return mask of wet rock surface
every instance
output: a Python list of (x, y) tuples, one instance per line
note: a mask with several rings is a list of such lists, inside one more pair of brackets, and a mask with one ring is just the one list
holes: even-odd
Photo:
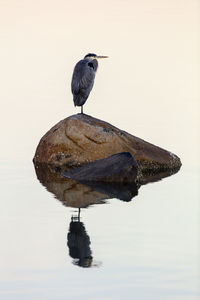
[(48, 131), (41, 139), (35, 153), (34, 160), (34, 164), (44, 163), (55, 166), (60, 167), (72, 168), (82, 166), (89, 163), (98, 160), (107, 158), (117, 153), (126, 152), (130, 153), (133, 158), (137, 163), (138, 167), (138, 177), (140, 177), (144, 174), (163, 172), (169, 170), (177, 170), (181, 165), (180, 159), (174, 154), (161, 148), (147, 142), (126, 132), (115, 127), (110, 124), (87, 115), (83, 114), (78, 114), (69, 117), (61, 121)]
[(68, 172), (61, 174), (65, 177), (77, 180), (81, 182), (90, 181), (115, 182), (133, 182), (137, 177), (137, 162), (133, 158), (130, 153), (126, 152), (115, 154), (104, 159), (97, 160), (95, 161), (76, 168)]

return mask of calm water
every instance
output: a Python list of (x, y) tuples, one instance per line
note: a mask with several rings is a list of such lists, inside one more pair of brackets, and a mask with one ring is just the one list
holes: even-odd
[(123, 299), (179, 299), (200, 299), (198, 280), (199, 272), (198, 246), (199, 223), (199, 210), (198, 197), (196, 188), (198, 181), (197, 169), (182, 167), (178, 173), (161, 181), (143, 186), (139, 190), (138, 196), (134, 197), (129, 203), (115, 199), (107, 200), (105, 204), (97, 204), (81, 209), (80, 220), (78, 220), (78, 209), (65, 206), (50, 193), (37, 180), (32, 162), (13, 164), (2, 162), (1, 177), (3, 184), (1, 190), (1, 224), (0, 228), (1, 240), (1, 247), (0, 252), (1, 262), (0, 281), (1, 287), (0, 291), (1, 299), (68, 299), (72, 297), (76, 299)]

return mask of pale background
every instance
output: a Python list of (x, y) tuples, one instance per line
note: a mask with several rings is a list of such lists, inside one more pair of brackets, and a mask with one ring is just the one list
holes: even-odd
[[(100, 61), (99, 67), (94, 88), (85, 106), (85, 112), (91, 115), (109, 122), (129, 132), (175, 152), (183, 158), (188, 152), (187, 160), (194, 165), (198, 157), (199, 143), (198, 129), (199, 123), (199, 55), (200, 51), (199, 34), (199, 1), (192, 0), (182, 1), (175, 0), (161, 1), (150, 0), (134, 1), (70, 1), (66, 0), (50, 1), (14, 1), (1, 1), (0, 19), (2, 34), (1, 53), (1, 117), (2, 139), (1, 155), (23, 156), (32, 157), (39, 139), (49, 128), (60, 120), (79, 111), (73, 105), (70, 87), (72, 73), (75, 63), (90, 51), (102, 55), (108, 55), (109, 59)], [(173, 128), (179, 127), (178, 131), (174, 132)], [(148, 126), (151, 125), (151, 133)]]
[[(200, 165), (199, 154), (200, 68), (199, 1), (192, 0), (90, 1), (1, 0), (0, 17), (1, 43), (0, 66), (1, 82), (0, 95), (1, 107), (0, 126), (1, 130), (0, 169), (1, 194), (0, 209), (0, 271), (0, 298), (7, 300), (63, 299), (119, 300), (123, 299), (152, 300), (196, 300), (200, 298), (199, 267), (199, 173)], [(101, 60), (92, 92), (84, 108), (85, 113), (106, 121), (139, 137), (173, 152), (180, 157), (183, 165), (180, 172), (162, 181), (142, 187), (138, 196), (127, 204), (113, 198), (108, 205), (96, 206), (82, 212), (82, 219), (90, 236), (94, 259), (102, 263), (102, 267), (84, 270), (72, 265), (66, 245), (68, 227), (73, 210), (63, 206), (50, 195), (36, 179), (32, 161), (36, 147), (41, 137), (55, 124), (66, 117), (80, 112), (80, 108), (74, 108), (70, 87), (74, 64), (89, 52), (110, 56), (106, 60)]]

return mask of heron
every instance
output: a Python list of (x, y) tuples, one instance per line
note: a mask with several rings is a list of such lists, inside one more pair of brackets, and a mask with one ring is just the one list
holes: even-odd
[(83, 106), (85, 103), (93, 87), (94, 83), (95, 75), (98, 67), (98, 63), (97, 59), (107, 58), (109, 56), (99, 56), (93, 53), (89, 53), (83, 58), (85, 59), (80, 60), (75, 66), (73, 73), (71, 85), (71, 89), (73, 96), (74, 105), (77, 106), (81, 106), (81, 114), (83, 114)]

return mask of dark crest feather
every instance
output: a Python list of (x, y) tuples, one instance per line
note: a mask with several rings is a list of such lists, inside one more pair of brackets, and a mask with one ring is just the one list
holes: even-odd
[(84, 58), (85, 59), (88, 57), (93, 57), (97, 56), (97, 55), (93, 53), (91, 53), (87, 54)]

